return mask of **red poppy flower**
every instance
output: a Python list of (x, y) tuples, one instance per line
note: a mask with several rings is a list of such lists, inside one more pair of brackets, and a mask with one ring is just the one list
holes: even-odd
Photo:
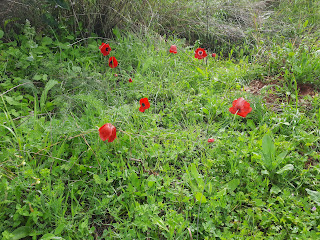
[(209, 138), (208, 141), (210, 143), (216, 141), (212, 138)]
[(195, 54), (195, 58), (199, 59), (203, 59), (204, 58), (208, 55), (207, 54), (205, 50), (206, 49), (201, 48), (197, 48), (199, 49), (196, 49)]
[(250, 108), (250, 103), (244, 100), (245, 99), (241, 97), (233, 101), (232, 106), (229, 110), (232, 114), (236, 114), (240, 116), (245, 118), (249, 112), (250, 113), (252, 110), (251, 106)]
[(150, 107), (150, 104), (147, 98), (144, 98), (140, 99), (140, 105), (141, 105), (139, 109), (140, 112), (143, 112)]
[(99, 48), (102, 54), (105, 56), (109, 55), (109, 54), (111, 50), (111, 46), (110, 48), (109, 44), (104, 43), (103, 42)]
[(108, 138), (108, 142), (113, 142), (116, 137), (116, 129), (112, 124), (108, 123), (106, 124), (105, 124), (101, 127), (99, 129), (99, 134), (102, 141), (106, 141)]
[(128, 81), (131, 82), (129, 83), (133, 82), (131, 78), (130, 77)]
[(212, 53), (212, 57), (215, 58), (216, 57), (216, 53)]
[(110, 68), (115, 68), (116, 66), (117, 68), (118, 62), (116, 58), (112, 56), (112, 57), (109, 58), (109, 62), (108, 63)]
[(169, 52), (172, 53), (176, 54), (177, 52), (177, 46), (176, 45), (172, 45), (170, 48)]

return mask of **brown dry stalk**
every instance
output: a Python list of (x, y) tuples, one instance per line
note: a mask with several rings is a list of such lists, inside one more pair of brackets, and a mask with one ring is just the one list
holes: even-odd
[(18, 87), (23, 85), (30, 84), (29, 82), (25, 82), (27, 83), (23, 83), (16, 86), (8, 90), (0, 95), (0, 97), (1, 97), (7, 93), (13, 90)]
[(192, 233), (191, 234), (191, 229), (189, 228), (187, 228), (190, 236), (190, 239), (193, 240)]

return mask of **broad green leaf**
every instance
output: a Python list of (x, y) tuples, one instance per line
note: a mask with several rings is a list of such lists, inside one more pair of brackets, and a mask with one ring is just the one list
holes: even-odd
[(68, 40), (74, 40), (76, 38), (74, 36), (70, 35), (66, 37)]
[(193, 162), (191, 165), (191, 174), (192, 176), (196, 181), (200, 189), (203, 189), (204, 187), (204, 182), (202, 178), (202, 175), (198, 173), (196, 166)]
[(234, 179), (230, 181), (227, 185), (228, 189), (232, 192), (239, 186), (240, 182), (240, 180), (238, 179)]
[(221, 198), (222, 196), (226, 195), (227, 191), (226, 190), (228, 189), (224, 188), (217, 193), (217, 197)]
[(204, 76), (206, 76), (205, 72), (200, 68), (196, 67), (198, 68), (196, 68), (199, 73)]
[(277, 185), (273, 185), (270, 190), (271, 195), (272, 193), (277, 194), (281, 192), (281, 190)]
[(150, 188), (156, 183), (154, 181), (148, 181), (147, 183), (149, 188), (150, 186)]
[(44, 91), (43, 91), (40, 99), (40, 103), (41, 109), (45, 107), (45, 103), (47, 98), (47, 94), (49, 90), (53, 88), (57, 83), (58, 85), (58, 82), (54, 80), (49, 80), (46, 85)]
[(196, 165), (193, 163), (192, 163), (190, 168), (192, 177), (196, 179), (199, 178), (199, 174), (197, 170)]
[(265, 201), (264, 201), (260, 199), (255, 199), (254, 201), (256, 205), (257, 206), (261, 207), (266, 205)]
[(34, 75), (33, 79), (37, 81), (41, 80), (43, 77), (44, 76), (40, 75), (36, 74), (37, 75)]
[(4, 35), (4, 33), (1, 29), (0, 32), (0, 40)]
[(271, 171), (273, 170), (273, 166), (272, 164), (274, 160), (275, 154), (275, 147), (273, 142), (270, 136), (269, 135), (265, 135), (262, 140), (262, 151), (263, 155), (262, 159), (265, 166), (270, 172), (271, 169)]
[(206, 203), (207, 202), (206, 198), (201, 192), (197, 192), (195, 196), (196, 200), (200, 202), (201, 203)]
[(135, 188), (139, 188), (141, 184), (141, 182), (138, 176), (135, 172), (132, 172), (130, 179), (132, 184)]
[(309, 189), (306, 189), (307, 192), (312, 200), (320, 206), (320, 192), (316, 191), (313, 191)]
[(66, 49), (70, 48), (71, 47), (69, 42), (65, 42), (65, 43), (58, 42), (57, 45), (58, 47), (65, 50)]
[(59, 239), (63, 239), (63, 238), (55, 236), (55, 235), (51, 233), (47, 233), (43, 235), (40, 240), (48, 240)]
[(148, 187), (151, 187), (155, 185), (153, 184), (155, 184), (157, 180), (154, 175), (150, 175), (147, 180)]
[(34, 61), (34, 58), (32, 54), (30, 52), (30, 56), (29, 56), (25, 59), (31, 62)]
[(49, 37), (46, 36), (42, 38), (42, 45), (47, 45), (52, 44), (53, 40)]
[(305, 29), (308, 24), (308, 20), (306, 20), (303, 25), (303, 29), (304, 27)]
[(279, 165), (280, 163), (281, 165), (281, 163), (285, 158), (288, 152), (289, 151), (285, 151), (281, 153), (277, 156), (276, 161), (276, 166), (275, 167)]
[(208, 109), (204, 108), (202, 108), (203, 112), (208, 115), (209, 113)]
[(286, 165), (278, 171), (275, 173), (280, 174), (281, 174), (286, 171), (291, 170), (295, 169), (293, 168), (295, 167), (291, 164), (288, 164)]
[(28, 237), (29, 236), (31, 232), (31, 228), (26, 226), (23, 226), (18, 228), (12, 232), (13, 236), (11, 240), (16, 240)]
[(295, 52), (289, 52), (288, 55), (289, 56), (291, 57), (295, 55)]

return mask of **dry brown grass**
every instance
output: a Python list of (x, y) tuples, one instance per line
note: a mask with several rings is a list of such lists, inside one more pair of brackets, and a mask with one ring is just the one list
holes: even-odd
[[(186, 38), (189, 43), (193, 44), (199, 38), (205, 47), (212, 48), (216, 45), (232, 45), (244, 42), (248, 45), (255, 45), (266, 35), (276, 35), (283, 27), (290, 31), (294, 26), (278, 20), (286, 13), (282, 11), (275, 12), (275, 7), (293, 3), (289, 0), (265, 0), (261, 1), (251, 0), (228, 1), (220, 0), (210, 0), (196, 1), (182, 0), (178, 1), (172, 0), (120, 0), (116, 1), (108, 0), (64, 0), (70, 8), (65, 9), (42, 0), (0, 0), (0, 23), (2, 28), (13, 28), (15, 23), (24, 24), (27, 18), (38, 31), (46, 30), (50, 24), (52, 28), (56, 28), (52, 23), (67, 25), (69, 33), (75, 33), (79, 37), (85, 38), (94, 33), (102, 37), (112, 37), (112, 29), (116, 27), (137, 32), (142, 30), (146, 32), (154, 31), (162, 35), (175, 35), (181, 38)], [(48, 16), (52, 18), (46, 20)]]

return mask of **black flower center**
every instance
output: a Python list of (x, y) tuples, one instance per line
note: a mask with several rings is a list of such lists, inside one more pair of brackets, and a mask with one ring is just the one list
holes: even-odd
[(199, 55), (202, 55), (204, 53), (201, 51), (199, 51)]
[(145, 107), (145, 103), (140, 104), (143, 106), (141, 107)]

